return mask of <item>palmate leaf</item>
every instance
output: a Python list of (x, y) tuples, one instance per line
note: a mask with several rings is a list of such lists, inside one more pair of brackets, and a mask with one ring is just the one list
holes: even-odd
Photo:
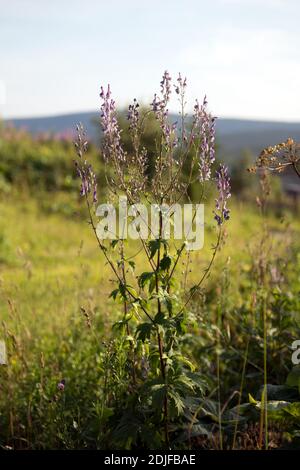
[(191, 380), (192, 380), (195, 385), (195, 386), (204, 396), (205, 390), (206, 392), (209, 388), (207, 382), (203, 379), (202, 375), (198, 372), (191, 371), (186, 374), (189, 378)]
[(183, 374), (176, 378), (175, 384), (176, 388), (180, 389), (183, 393), (186, 392), (190, 391), (194, 391), (196, 385), (194, 381), (186, 375)]
[(178, 416), (183, 414), (185, 407), (184, 402), (181, 396), (174, 390), (169, 388), (168, 391), (168, 396), (175, 409)]
[(154, 257), (160, 246), (160, 240), (156, 239), (154, 240), (150, 240), (148, 244), (148, 247), (150, 251), (150, 259), (152, 259)]
[(114, 299), (115, 301), (117, 297), (119, 294), (120, 296), (120, 291), (118, 287), (117, 289), (115, 289), (110, 293), (109, 297)]
[(155, 287), (155, 280), (156, 280), (154, 272), (144, 272), (139, 276), (138, 283), (141, 288), (144, 289), (147, 284), (149, 285), (149, 293), (152, 293)]
[(165, 254), (161, 260), (159, 266), (160, 269), (164, 271), (169, 270), (169, 269), (171, 265), (172, 261), (171, 257)]
[(128, 284), (126, 285), (120, 282), (118, 288), (113, 290), (110, 294), (109, 297), (112, 297), (115, 301), (117, 298), (122, 299), (127, 299), (127, 297), (139, 298), (138, 297), (138, 295), (136, 291), (132, 286)]
[(156, 324), (160, 325), (164, 325), (165, 321), (165, 314), (162, 312), (158, 312), (155, 316), (154, 320)]
[(142, 324), (138, 325), (136, 332), (137, 338), (144, 342), (146, 339), (150, 339), (153, 327), (153, 324), (148, 322), (144, 322), (146, 323), (140, 323)]
[(148, 247), (150, 251), (150, 259), (152, 259), (155, 255), (161, 246), (168, 247), (168, 244), (166, 240), (158, 239), (154, 239), (156, 240), (150, 240), (148, 243)]

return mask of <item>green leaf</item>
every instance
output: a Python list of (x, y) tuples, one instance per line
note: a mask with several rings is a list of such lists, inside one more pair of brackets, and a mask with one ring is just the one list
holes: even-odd
[(133, 271), (134, 271), (136, 266), (134, 261), (130, 260), (129, 262), (128, 260), (128, 263), (130, 266), (132, 270)]
[[(272, 419), (279, 419), (283, 418), (283, 410), (287, 408), (290, 404), (289, 402), (277, 400), (273, 400), (275, 401), (268, 401), (266, 405), (266, 409), (268, 413), (269, 418)], [(259, 410), (261, 410), (262, 405), (262, 401), (257, 401), (255, 405), (255, 407)]]
[(148, 247), (150, 251), (150, 259), (152, 259), (155, 255), (158, 250), (159, 250), (160, 246), (160, 240), (158, 239), (154, 239), (156, 240), (150, 240), (148, 243)]
[(151, 323), (145, 322), (146, 323), (141, 323), (137, 328), (137, 338), (144, 342), (146, 339), (150, 339), (151, 334), (153, 326)]
[(106, 420), (113, 415), (114, 411), (113, 408), (105, 407), (103, 407), (102, 414), (102, 419), (105, 420)]
[(151, 294), (154, 290), (156, 286), (156, 280), (155, 275), (151, 277), (149, 284), (149, 293)]
[(138, 281), (138, 283), (141, 288), (144, 289), (146, 285), (150, 283), (153, 278), (155, 282), (155, 273), (153, 272), (144, 272), (139, 276)]
[(249, 403), (254, 404), (255, 404), (256, 406), (257, 402), (251, 394), (249, 393), (248, 395), (249, 399)]
[(114, 289), (110, 294), (109, 296), (110, 298), (112, 297), (115, 301), (117, 297), (117, 296), (120, 292), (119, 288), (116, 288), (118, 289)]
[(125, 329), (127, 322), (123, 320), (122, 320), (115, 322), (113, 325), (113, 329), (117, 330), (118, 331), (123, 331)]
[(181, 397), (177, 392), (170, 389), (168, 391), (168, 395), (170, 399), (176, 410), (177, 414), (178, 415), (179, 415), (183, 414), (185, 406), (183, 401)]
[(171, 265), (171, 261), (172, 263), (171, 257), (165, 254), (161, 260), (160, 263), (159, 268), (164, 271), (169, 270), (169, 269)]
[(138, 295), (135, 289), (132, 287), (128, 285), (126, 287), (127, 292), (133, 296), (131, 297), (137, 298), (138, 296)]
[(299, 425), (300, 423), (300, 402), (296, 402), (294, 403), (290, 403), (290, 405), (284, 408), (284, 413), (286, 413), (299, 420)]
[(119, 241), (119, 239), (114, 239), (116, 240), (112, 240), (111, 243), (111, 247), (114, 249), (118, 243)]
[(195, 370), (195, 366), (189, 359), (182, 355), (177, 355), (176, 358), (177, 359), (183, 364), (187, 366), (193, 373)]
[(163, 312), (158, 312), (160, 313), (157, 313), (154, 319), (155, 323), (158, 324), (162, 325), (164, 324), (165, 316)]
[(290, 372), (287, 377), (286, 381), (286, 385), (293, 387), (298, 387), (300, 384), (300, 368), (299, 366), (295, 366)]
[(122, 298), (127, 300), (128, 293), (129, 295), (130, 293), (132, 297), (137, 298), (138, 296), (137, 292), (136, 291), (132, 286), (128, 285), (127, 285), (120, 283), (119, 286), (119, 291)]

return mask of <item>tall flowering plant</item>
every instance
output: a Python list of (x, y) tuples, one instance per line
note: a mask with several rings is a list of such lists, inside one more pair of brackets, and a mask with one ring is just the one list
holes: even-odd
[[(98, 245), (115, 277), (116, 285), (110, 296), (121, 306), (122, 314), (115, 327), (120, 333), (116, 340), (123, 355), (123, 380), (118, 395), (103, 394), (103, 420), (106, 407), (114, 409), (115, 433), (112, 437), (118, 443), (125, 439), (126, 445), (153, 440), (160, 446), (171, 447), (176, 437), (176, 424), (182, 427), (190, 426), (190, 395), (198, 396), (205, 393), (206, 385), (200, 373), (200, 364), (194, 364), (184, 351), (184, 339), (191, 325), (194, 295), (200, 290), (210, 271), (219, 248), (224, 224), (229, 218), (230, 212), (227, 205), (230, 194), (230, 181), (227, 168), (222, 165), (215, 171), (215, 132), (216, 118), (209, 113), (206, 97), (201, 105), (196, 101), (192, 116), (187, 115), (186, 106), (187, 79), (179, 75), (173, 85), (170, 74), (166, 70), (160, 83), (160, 92), (155, 94), (149, 108), (140, 108), (136, 98), (129, 106), (127, 116), (129, 133), (133, 151), (126, 152), (122, 143), (122, 131), (118, 122), (116, 105), (109, 86), (101, 89), (100, 123), (103, 131), (102, 156), (107, 169), (106, 176), (111, 200), (121, 195), (126, 197), (139, 216), (139, 202), (155, 205), (158, 222), (157, 232), (147, 239), (140, 236), (137, 241), (144, 256), (142, 267), (137, 265), (134, 257), (127, 255), (124, 237), (101, 239), (98, 234), (95, 207), (97, 200), (97, 183), (95, 175), (86, 158), (87, 145), (82, 128), (78, 128), (76, 169), (81, 182), (81, 194), (86, 200), (90, 220)], [(187, 240), (183, 238), (180, 242), (166, 237), (164, 229), (164, 205), (173, 208), (181, 202), (189, 200), (189, 189), (194, 182), (202, 186), (201, 199), (198, 203), (203, 201), (206, 185), (216, 184), (217, 194), (214, 215), (216, 223), (216, 240), (208, 266), (196, 284), (187, 289), (188, 282), (190, 251), (181, 282), (179, 270), (180, 261), (186, 254)], [(156, 151), (153, 171), (149, 177), (149, 157), (147, 149), (141, 142), (148, 115), (153, 115), (157, 123), (155, 142)], [(179, 102), (180, 110), (177, 121), (172, 120), (168, 109), (173, 93)], [(132, 424), (130, 434), (119, 432), (123, 420)], [(199, 223), (195, 210), (191, 215), (191, 225)], [(154, 431), (145, 435), (146, 426)], [(112, 373), (109, 380), (114, 380)]]

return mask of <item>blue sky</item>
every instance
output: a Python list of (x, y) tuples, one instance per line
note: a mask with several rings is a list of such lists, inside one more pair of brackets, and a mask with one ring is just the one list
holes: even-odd
[[(84, 0), (0, 0), (0, 116), (7, 117), (50, 115), (97, 109), (100, 103), (99, 96), (100, 84), (110, 83), (117, 103), (122, 107), (135, 97), (148, 103), (159, 86), (160, 77), (166, 68), (174, 78), (179, 71), (188, 77), (190, 99), (207, 95), (211, 110), (218, 116), (300, 121), (300, 0), (148, 0)], [(170, 107), (176, 110), (176, 101)]]

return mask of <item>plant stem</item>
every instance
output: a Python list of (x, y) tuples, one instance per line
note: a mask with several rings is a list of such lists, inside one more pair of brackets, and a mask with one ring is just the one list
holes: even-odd
[[(161, 374), (164, 382), (166, 386), (164, 401), (164, 418), (165, 440), (167, 448), (169, 448), (169, 442), (168, 419), (168, 393), (167, 386), (166, 367), (163, 355), (164, 355), (163, 346), (163, 342), (159, 331), (157, 329), (157, 334), (159, 354), (160, 358)], [(158, 274), (160, 265), (160, 244), (159, 246), (157, 256), (157, 261), (155, 273), (156, 291), (157, 297), (159, 292), (159, 278)], [(159, 217), (159, 240), (161, 240), (162, 232), (162, 213), (160, 210)], [(157, 304), (158, 314), (161, 314), (161, 302), (158, 296), (157, 300)]]
[(296, 163), (293, 163), (293, 166), (294, 170), (300, 179), (300, 170), (297, 168)]
[[(121, 257), (121, 268), (124, 285), (126, 285), (125, 261), (124, 254), (124, 241), (122, 238), (121, 243), (121, 247), (120, 251)], [(134, 387), (136, 384), (135, 363), (135, 357), (134, 346), (132, 342), (130, 341), (131, 358), (132, 366), (132, 380)], [(130, 332), (129, 323), (127, 320), (127, 314), (128, 310), (127, 305), (127, 301), (125, 297), (123, 302), (124, 306), (124, 318), (126, 322), (126, 330), (127, 336), (130, 336)]]
[(235, 450), (236, 441), (238, 425), (238, 421), (240, 412), (240, 408), (241, 404), (242, 396), (244, 386), (246, 367), (248, 358), (249, 344), (250, 340), (248, 336), (243, 364), (241, 382), (240, 386), (238, 402), (237, 409), (237, 417), (235, 422), (234, 435), (233, 439), (232, 450)]

